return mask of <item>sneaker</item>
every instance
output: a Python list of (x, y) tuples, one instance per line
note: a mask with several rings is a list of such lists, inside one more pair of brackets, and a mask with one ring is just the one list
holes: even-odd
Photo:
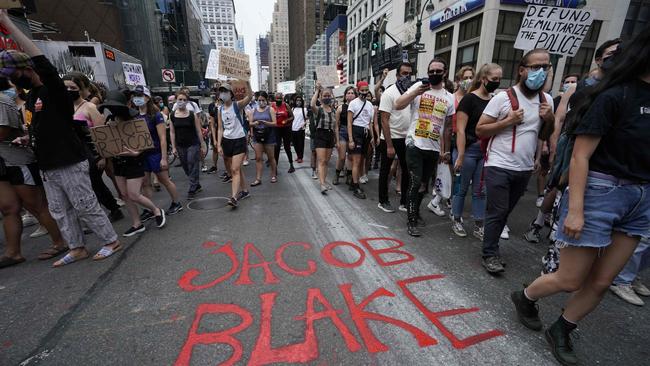
[(250, 197), (250, 193), (247, 191), (240, 191), (237, 196), (237, 201), (240, 201), (249, 197)]
[(140, 221), (143, 223), (153, 218), (154, 216), (153, 212), (151, 211), (152, 210), (144, 209), (140, 216)]
[(32, 233), (28, 236), (31, 238), (35, 238), (43, 236), (48, 234), (48, 230), (44, 227), (41, 225), (39, 225), (37, 229)]
[(202, 191), (202, 186), (199, 184), (195, 190), (195, 193), (198, 193)]
[(210, 168), (207, 172), (207, 174), (215, 174), (217, 171), (217, 167), (214, 166)]
[(204, 165), (203, 167), (202, 165), (201, 171), (204, 172), (204, 173), (208, 171), (208, 167)]
[(312, 170), (312, 173), (311, 178), (315, 180), (319, 179), (318, 178), (318, 177), (315, 170)]
[(232, 177), (228, 175), (226, 175), (222, 180), (223, 183), (228, 183), (232, 182)]
[(364, 175), (359, 178), (359, 182), (362, 184), (367, 184), (369, 180), (367, 175)]
[(528, 230), (524, 235), (525, 240), (526, 240), (531, 243), (539, 243), (541, 240), (541, 235), (540, 233), (541, 227), (533, 223), (532, 223)]
[(427, 208), (436, 215), (440, 217), (444, 217), (445, 215), (445, 211), (438, 205), (434, 204), (434, 200), (436, 199), (432, 199), (427, 205)]
[(28, 213), (22, 215), (22, 221), (23, 227), (26, 227), (34, 225), (38, 223), (37, 219), (32, 215)]
[(454, 219), (453, 221), (452, 219), (452, 230), (457, 236), (462, 237), (467, 237), (467, 234), (464, 228), (462, 223), (459, 221)]
[(632, 287), (635, 292), (639, 295), (644, 296), (650, 296), (650, 289), (647, 288), (641, 281), (638, 277), (632, 282)]
[(116, 198), (116, 202), (119, 207), (123, 207), (125, 206), (125, 202), (121, 199), (120, 198)]
[(405, 205), (401, 204), (400, 205), (398, 208), (398, 210), (402, 212), (406, 212), (408, 211)]
[(242, 165), (244, 166), (248, 166), (250, 164), (248, 159), (244, 161)]
[(409, 223), (407, 226), (407, 231), (410, 236), (416, 237), (420, 237), (421, 235), (421, 234), (416, 224)]
[(168, 216), (169, 215), (173, 215), (178, 213), (183, 210), (183, 206), (178, 202), (172, 202), (167, 211)]
[(366, 199), (366, 195), (364, 191), (359, 187), (358, 187), (354, 189), (353, 195), (357, 198), (362, 199)]
[(539, 195), (536, 200), (536, 207), (539, 208), (541, 207), (544, 200), (544, 195)]
[(545, 336), (551, 348), (553, 354), (557, 360), (562, 365), (578, 365), (578, 360), (574, 351), (570, 335), (571, 330), (568, 329), (560, 323), (559, 319), (545, 332)]
[(492, 257), (482, 258), (482, 264), (485, 269), (490, 273), (496, 274), (497, 273), (501, 273), (505, 271), (505, 269), (502, 264), (500, 260), (495, 256)]
[(336, 175), (332, 182), (333, 185), (339, 185), (340, 183), (340, 176), (338, 175)]
[(323, 185), (320, 185), (320, 188), (321, 194), (326, 195), (327, 195), (327, 190), (328, 192), (327, 186)]
[(509, 235), (510, 230), (508, 226), (506, 225), (502, 231), (500, 238), (504, 240), (509, 240), (510, 236)]
[(108, 217), (111, 223), (112, 222), (118, 221), (124, 218), (124, 215), (120, 209), (116, 209), (116, 210), (110, 212), (108, 216)]
[(228, 175), (229, 174), (225, 171), (223, 172), (219, 175), (220, 180), (221, 179), (225, 179)]
[(141, 233), (145, 231), (146, 229), (143, 223), (138, 227), (132, 227), (122, 234), (125, 237), (130, 237), (139, 233)]
[(450, 197), (449, 199), (446, 200), (446, 203), (447, 209), (451, 210), (452, 206), (452, 202)]
[(158, 228), (161, 228), (165, 226), (166, 222), (166, 215), (164, 210), (162, 209), (160, 209), (160, 213), (161, 213), (159, 216), (155, 216), (156, 224)]
[(295, 172), (295, 169), (293, 165), (291, 165), (289, 170), (288, 171), (289, 175), (290, 174)]
[(236, 198), (232, 197), (228, 200), (227, 204), (233, 208), (236, 208), (238, 206), (238, 202), (237, 202)]
[(391, 202), (381, 203), (382, 202), (378, 203), (378, 208), (387, 213), (394, 213), (395, 211), (395, 210), (390, 203)]
[(643, 306), (644, 302), (637, 294), (634, 290), (631, 284), (622, 284), (618, 285), (611, 285), (609, 288), (612, 292), (622, 299), (631, 304), (638, 306)]
[(473, 232), (473, 236), (482, 242), (483, 241), (484, 233), (484, 227), (475, 225)]
[(539, 315), (539, 310), (537, 304), (525, 297), (523, 290), (512, 292), (510, 297), (515, 306), (518, 319), (523, 325), (532, 330), (538, 331), (542, 330), (542, 324)]

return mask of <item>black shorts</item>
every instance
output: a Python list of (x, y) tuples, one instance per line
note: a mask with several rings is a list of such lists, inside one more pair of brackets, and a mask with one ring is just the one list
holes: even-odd
[(36, 163), (26, 165), (18, 166), (6, 166), (6, 174), (0, 176), (0, 181), (5, 181), (14, 186), (22, 185), (35, 186), (42, 186), (42, 182), (39, 169)]
[(241, 154), (245, 154), (247, 146), (247, 141), (246, 136), (238, 139), (233, 139), (223, 138), (221, 143), (224, 157), (232, 157)]
[(542, 154), (540, 158), (541, 172), (545, 175), (547, 174), (551, 167), (550, 166), (550, 154)]
[(370, 130), (359, 126), (352, 126), (352, 130), (353, 134), (352, 139), (354, 142), (355, 147), (352, 149), (348, 149), (348, 154), (366, 154), (370, 141)]
[(140, 178), (144, 177), (145, 173), (145, 168), (144, 159), (142, 155), (135, 157), (117, 157), (113, 158), (114, 175), (128, 179), (133, 179)]
[(321, 148), (329, 149), (333, 149), (335, 145), (336, 140), (335, 135), (333, 130), (323, 129), (318, 129), (314, 137), (314, 145), (316, 149)]

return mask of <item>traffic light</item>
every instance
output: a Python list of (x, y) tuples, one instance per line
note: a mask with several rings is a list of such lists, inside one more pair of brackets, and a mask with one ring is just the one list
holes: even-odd
[(372, 35), (372, 50), (377, 50), (379, 47), (379, 33), (377, 32), (373, 32)]
[(362, 31), (361, 35), (362, 39), (362, 46), (363, 48), (367, 47), (368, 43), (367, 31)]

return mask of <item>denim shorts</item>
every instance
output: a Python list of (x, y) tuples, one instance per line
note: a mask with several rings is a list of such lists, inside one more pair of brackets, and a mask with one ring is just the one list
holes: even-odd
[(558, 223), (557, 240), (560, 246), (567, 245), (571, 246), (600, 248), (607, 247), (611, 242), (612, 232), (616, 231), (624, 233), (630, 236), (647, 238), (650, 225), (650, 183), (642, 184), (633, 184), (619, 185), (609, 180), (588, 176), (584, 197), (584, 226), (579, 239), (570, 238), (564, 234), (564, 222), (568, 214), (570, 193), (567, 189), (562, 196), (559, 208), (560, 214)]
[(161, 171), (160, 163), (162, 158), (161, 152), (153, 150), (143, 154), (144, 162), (144, 171), (152, 173), (160, 173)]

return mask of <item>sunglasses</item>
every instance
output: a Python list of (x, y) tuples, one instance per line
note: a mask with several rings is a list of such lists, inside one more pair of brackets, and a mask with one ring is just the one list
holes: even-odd
[(525, 67), (534, 71), (536, 71), (540, 69), (543, 69), (544, 71), (548, 71), (548, 69), (553, 65), (547, 64), (540, 64), (542, 65), (537, 64), (535, 65), (525, 65)]

